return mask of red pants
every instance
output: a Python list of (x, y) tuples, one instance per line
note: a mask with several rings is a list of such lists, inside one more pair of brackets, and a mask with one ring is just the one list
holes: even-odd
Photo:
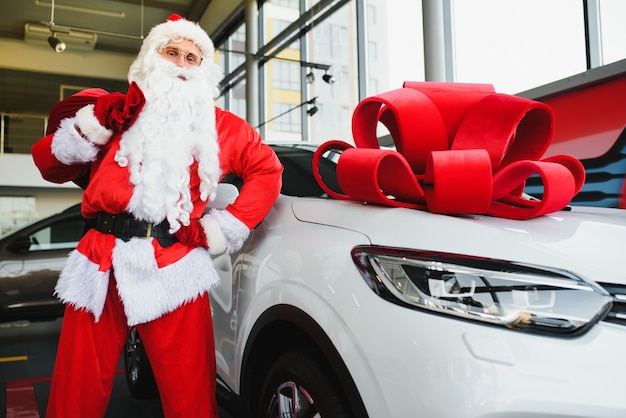
[[(95, 418), (104, 417), (110, 398), (120, 356), (129, 331), (124, 311), (115, 286), (115, 279), (111, 277), (103, 313), (96, 324), (92, 314), (84, 310), (77, 310), (68, 305), (64, 315), (46, 414), (46, 418)], [(165, 417), (219, 418), (215, 397), (216, 385), (213, 331), (208, 295), (204, 295), (174, 311), (148, 323), (136, 326), (151, 363), (159, 391)]]

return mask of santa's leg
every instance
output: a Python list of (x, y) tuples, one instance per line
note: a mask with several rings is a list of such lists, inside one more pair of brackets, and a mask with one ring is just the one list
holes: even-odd
[(210, 308), (207, 293), (156, 320), (145, 324), (139, 324), (137, 328), (151, 363), (159, 391), (165, 417), (170, 418), (219, 418), (215, 395), (216, 386), (214, 342)]
[(67, 306), (64, 315), (52, 380), (46, 415), (47, 418), (96, 418), (104, 416), (108, 405), (121, 352), (127, 337), (128, 329), (124, 312), (115, 287), (115, 280), (111, 278), (103, 312), (98, 322), (94, 322), (94, 316), (83, 309), (75, 309), (71, 306)]

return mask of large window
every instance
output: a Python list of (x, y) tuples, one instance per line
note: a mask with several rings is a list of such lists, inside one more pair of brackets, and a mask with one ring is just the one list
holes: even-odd
[(225, 92), (218, 99), (218, 106), (229, 110), (239, 116), (246, 119), (245, 73), (234, 74), (234, 71), (244, 65), (246, 57), (243, 53), (245, 50), (245, 25), (240, 25), (222, 45), (216, 45), (216, 61), (220, 66), (225, 77), (220, 86)]
[(295, 108), (291, 103), (275, 103), (273, 106), (273, 113), (277, 116), (272, 122), (272, 129), (278, 132), (295, 133), (299, 133), (301, 129), (300, 116), (299, 111), (298, 113), (299, 108)]
[(452, 5), (453, 17), (452, 25), (453, 29), (455, 81), (493, 84), (498, 92), (513, 94), (575, 74), (586, 70), (584, 11), (580, 1), (562, 0), (526, 0), (522, 1), (480, 0), (467, 1), (455, 0)]
[(599, 5), (600, 7), (600, 29), (602, 46), (601, 50), (602, 56), (602, 63), (607, 64), (621, 60), (626, 58), (626, 26), (623, 21), (626, 15), (626, 2), (623, 0), (601, 0)]
[[(422, 81), (426, 80), (424, 43), (423, 5), (421, 0), (297, 0), (266, 0), (262, 5), (259, 22), (261, 37), (259, 47), (269, 58), (259, 70), (261, 132), (265, 139), (275, 141), (292, 141), (301, 140), (319, 142), (331, 139), (351, 140), (351, 115), (358, 102), (365, 97), (399, 88), (406, 81)], [(446, 48), (445, 81), (492, 84), (498, 92), (514, 94), (586, 71), (589, 64), (586, 33), (590, 23), (589, 11), (583, 7), (598, 5), (596, 27), (599, 44), (594, 46), (602, 65), (626, 58), (626, 26), (622, 22), (626, 7), (624, 0), (599, 0), (592, 2), (565, 0), (439, 0), (422, 0), (444, 5)], [(224, 46), (242, 50), (245, 31), (241, 25)], [(230, 108), (240, 112), (245, 106), (231, 93), (222, 100)], [(234, 91), (235, 84), (242, 94), (245, 72), (227, 79)], [(224, 67), (227, 78), (235, 68), (233, 56), (229, 65)], [(299, 108), (278, 118), (285, 108)], [(334, 83), (326, 83), (323, 76), (332, 77)], [(314, 105), (317, 111), (306, 113)]]
[(299, 90), (300, 86), (300, 65), (294, 62), (275, 60), (277, 61), (272, 63), (272, 87), (277, 89), (288, 90)]

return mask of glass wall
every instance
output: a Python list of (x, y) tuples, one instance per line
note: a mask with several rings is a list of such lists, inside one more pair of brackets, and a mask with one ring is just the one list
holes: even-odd
[[(273, 142), (302, 140), (308, 131), (303, 123), (302, 112), (307, 110), (307, 106), (299, 104), (306, 100), (302, 75), (303, 69), (299, 63), (306, 58), (302, 51), (303, 37), (290, 42), (286, 41), (287, 45), (270, 49), (265, 55), (273, 55), (274, 59), (267, 61), (261, 74), (266, 73), (264, 87), (265, 97), (261, 98), (261, 113), (264, 138)], [(291, 38), (294, 34), (289, 31), (289, 26), (301, 16), (300, 0), (273, 0), (263, 3), (261, 27), (262, 37), (259, 45), (264, 48), (271, 42), (279, 37)]]
[(471, 1), (455, 0), (452, 5), (453, 15), (452, 25), (453, 29), (455, 81), (493, 84), (498, 92), (513, 94), (585, 71), (586, 65), (584, 12), (581, 1), (561, 0), (526, 0), (522, 1), (500, 0), (475, 0)]
[(626, 3), (622, 0), (601, 0), (599, 4), (600, 8), (600, 24), (602, 60), (603, 64), (609, 64), (626, 58), (626, 26), (623, 21), (626, 15)]
[[(284, 37), (286, 46), (277, 45), (276, 49), (267, 52), (274, 57), (265, 64), (266, 73), (265, 94), (263, 102), (263, 137), (274, 142), (304, 140), (314, 142), (322, 142), (334, 136), (350, 139), (350, 113), (359, 101), (356, 87), (357, 65), (355, 2), (347, 2), (332, 13), (322, 19), (313, 9), (319, 6), (320, 1), (280, 1), (273, 0), (264, 2), (262, 17), (263, 45), (268, 45), (277, 37)], [(290, 26), (305, 13), (312, 13), (304, 32)]]
[(331, 139), (351, 140), (351, 119), (352, 111), (358, 103), (357, 72), (356, 24), (355, 11), (355, 2), (350, 2), (310, 31), (306, 39), (308, 50), (308, 60), (326, 64), (331, 66), (328, 71), (313, 71), (316, 75), (315, 82), (307, 84), (308, 97), (317, 97), (316, 104), (319, 111), (309, 117), (310, 131), (310, 141), (319, 142)]
[[(566, 0), (474, 0), (470, 2), (462, 0), (452, 0), (452, 17), (455, 81), (488, 83), (493, 84), (498, 92), (513, 94), (584, 72), (588, 69), (585, 30), (585, 2)], [(623, 18), (626, 14), (626, 3), (622, 0), (597, 0), (598, 10), (591, 10), (589, 16), (598, 15), (597, 22), (592, 22), (588, 30), (598, 29), (599, 45), (590, 45), (591, 50), (599, 50), (599, 65), (604, 65), (626, 58), (626, 27), (623, 23)], [(589, 1), (589, 7), (594, 7), (596, 2)]]
[[(218, 100), (218, 105), (223, 108), (227, 109), (239, 116), (246, 119), (245, 73), (241, 72), (245, 63), (246, 55), (232, 51), (245, 51), (245, 25), (240, 25), (228, 38), (224, 44), (220, 45), (216, 45), (217, 50), (215, 56), (217, 63), (221, 66), (223, 74), (226, 76), (221, 85), (224, 91)], [(235, 75), (231, 80), (230, 75)]]
[[(259, 70), (260, 77), (259, 130), (267, 141), (303, 141), (321, 142), (331, 139), (351, 140), (351, 120), (354, 107), (365, 97), (402, 87), (403, 81), (425, 81), (424, 60), (424, 44), (421, 0), (268, 0), (262, 3), (259, 15), (259, 47), (264, 55)], [(568, 0), (442, 0), (449, 9), (451, 61), (447, 72), (449, 81), (492, 84), (498, 92), (514, 94), (586, 71), (588, 66), (584, 2)], [(626, 3), (621, 0), (597, 0), (598, 10), (598, 51), (603, 65), (626, 58), (626, 27), (620, 21), (626, 10)], [(245, 117), (245, 54), (218, 54), (226, 76), (226, 88), (219, 104)], [(245, 51), (245, 27), (241, 25), (218, 49)], [(332, 77), (333, 83), (324, 82), (324, 76)]]
[(403, 81), (424, 81), (424, 58), (422, 12), (422, 5), (420, 0), (396, 0), (392, 1), (378, 0), (368, 0), (365, 9), (365, 35), (367, 39), (364, 54), (366, 59), (367, 79), (367, 96), (403, 87)]

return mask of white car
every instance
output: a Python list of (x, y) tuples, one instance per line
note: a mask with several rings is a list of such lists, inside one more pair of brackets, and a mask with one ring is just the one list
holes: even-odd
[[(220, 396), (224, 407), (238, 417), (369, 417), (373, 418), (552, 417), (625, 417), (624, 381), (626, 367), (626, 210), (575, 207), (522, 222), (489, 216), (447, 216), (414, 209), (396, 208), (326, 198), (311, 174), (312, 145), (274, 146), (285, 167), (283, 193), (263, 223), (256, 228), (240, 253), (214, 259), (223, 281), (211, 292)], [(148, 378), (138, 336), (132, 332), (126, 351), (128, 381), (134, 393), (141, 395)], [(332, 178), (332, 161), (323, 161), (322, 174)]]

